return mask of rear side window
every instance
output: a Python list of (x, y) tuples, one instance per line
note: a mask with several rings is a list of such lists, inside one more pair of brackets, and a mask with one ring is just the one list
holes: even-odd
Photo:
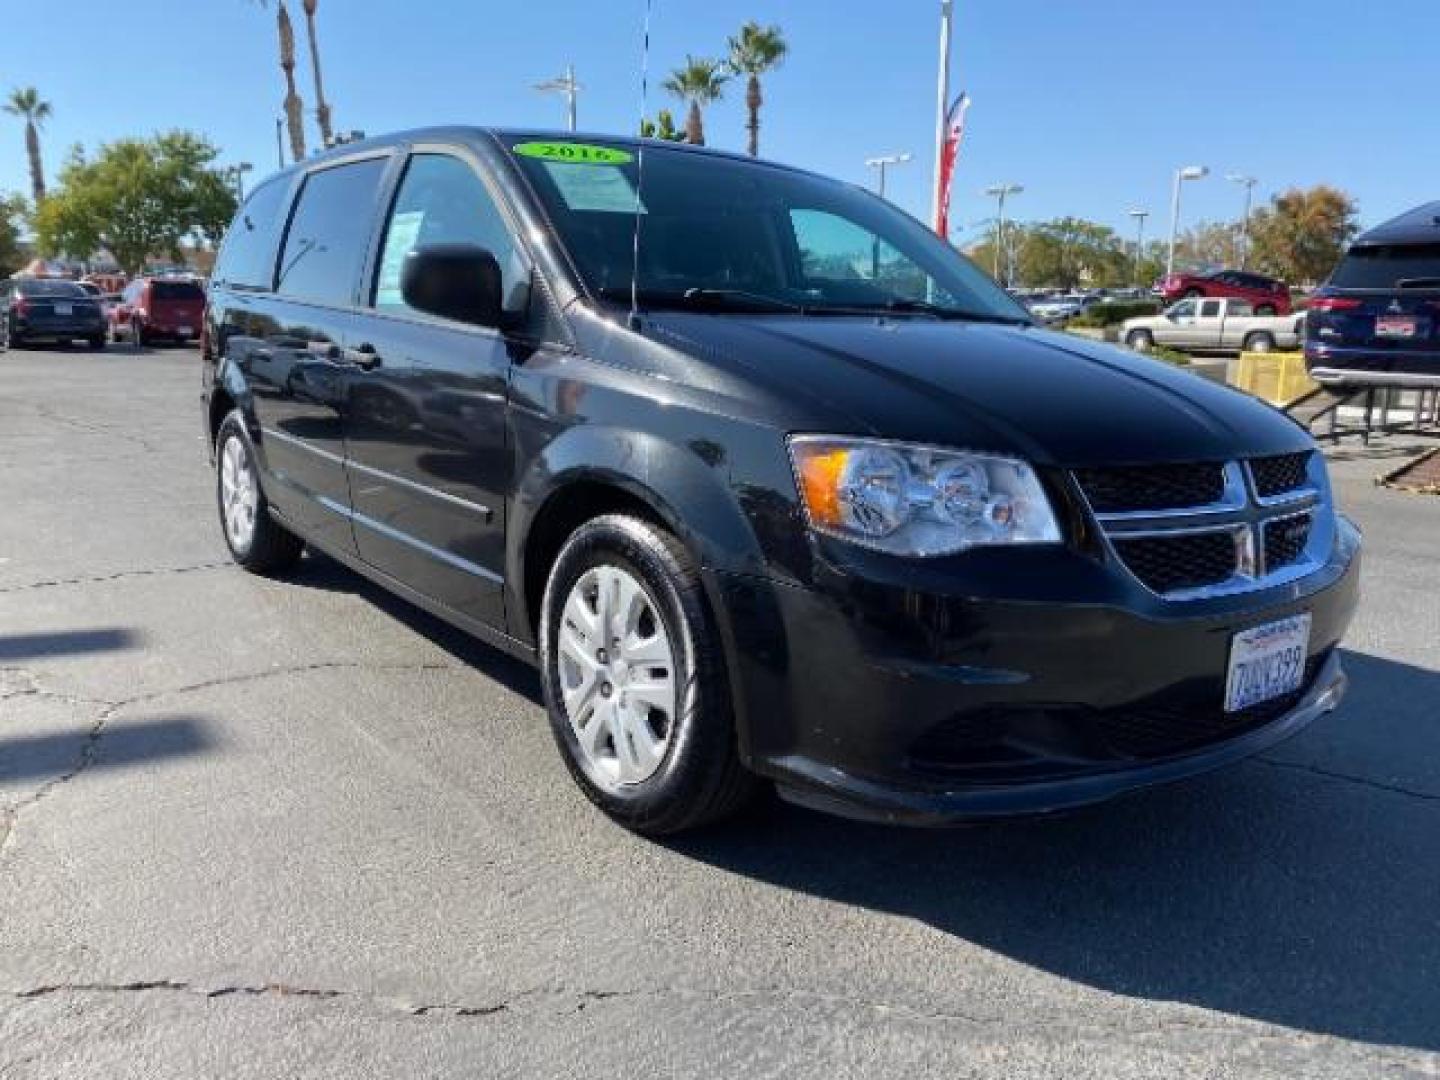
[(291, 220), (280, 261), (276, 291), (282, 295), (308, 301), (345, 306), (353, 304), (353, 292), (366, 251), (378, 190), (388, 159), (378, 158), (330, 168), (310, 175), (305, 182)]
[(1365, 245), (1353, 247), (1343, 258), (1331, 277), (1329, 284), (1338, 288), (1384, 290), (1409, 287), (1440, 288), (1440, 243), (1405, 245)]
[(1200, 317), (1207, 318), (1212, 318), (1219, 317), (1221, 308), (1221, 302), (1217, 300), (1207, 300), (1201, 306)]
[(194, 300), (204, 301), (205, 296), (204, 292), (199, 285), (191, 282), (155, 282), (152, 286), (152, 299), (157, 300), (177, 301)]
[(273, 277), (274, 246), (281, 220), (287, 184), (279, 178), (256, 189), (238, 214), (228, 233), (214, 271), (214, 281), (228, 285), (243, 288), (270, 289)]

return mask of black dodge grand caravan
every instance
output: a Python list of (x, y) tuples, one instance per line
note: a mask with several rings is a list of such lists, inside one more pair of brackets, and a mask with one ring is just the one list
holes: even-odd
[(734, 811), (763, 780), (794, 801), (866, 818), (926, 823), (1059, 809), (1199, 772), (1268, 747), (1337, 705), (1346, 684), (1336, 647), (1356, 604), (1360, 537), (1334, 510), (1324, 462), (1306, 433), (1266, 405), (1148, 358), (1041, 329), (995, 283), (912, 219), (864, 191), (786, 167), (669, 144), (498, 130), (440, 129), (354, 143), (261, 184), (236, 217), (215, 271), (204, 333), (203, 417), (216, 462), (220, 520), (235, 560), (258, 572), (282, 572), (309, 544), (502, 649), (537, 662), (559, 750), (586, 796), (628, 827), (658, 835)]

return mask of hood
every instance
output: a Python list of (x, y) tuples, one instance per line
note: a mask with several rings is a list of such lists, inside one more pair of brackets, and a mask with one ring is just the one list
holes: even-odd
[(1308, 435), (1277, 410), (1245, 394), (1127, 350), (1033, 327), (913, 319), (718, 315), (666, 312), (646, 316), (646, 333), (686, 355), (809, 408), (817, 429), (1023, 455), (1036, 463), (1067, 466), (1217, 460), (1294, 451), (1313, 445)]

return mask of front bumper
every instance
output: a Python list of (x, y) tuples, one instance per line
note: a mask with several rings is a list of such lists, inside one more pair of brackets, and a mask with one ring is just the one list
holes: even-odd
[[(985, 560), (1003, 574), (981, 573), (977, 581), (1011, 581), (1005, 596), (984, 588), (964, 597), (945, 595), (932, 569), (885, 583), (834, 567), (811, 589), (718, 574), (715, 584), (725, 610), (736, 699), (746, 760), (754, 770), (773, 779), (791, 801), (862, 819), (930, 825), (1066, 809), (1213, 769), (1272, 746), (1338, 705), (1346, 685), (1337, 648), (1358, 598), (1359, 536), (1343, 522), (1330, 559), (1307, 578), (1263, 590), (1179, 603), (1145, 597), (1077, 553), (995, 552)], [(1313, 616), (1305, 685), (1293, 696), (1240, 713), (1224, 714), (1222, 693), (1231, 640), (1237, 631), (1303, 611)]]

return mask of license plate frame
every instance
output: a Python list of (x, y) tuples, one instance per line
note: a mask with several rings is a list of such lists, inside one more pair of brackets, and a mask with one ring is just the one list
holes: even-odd
[(1225, 713), (1234, 713), (1299, 690), (1303, 685), (1306, 659), (1308, 655), (1312, 618), (1311, 612), (1302, 612), (1240, 631), (1232, 636), (1228, 653), (1225, 698)]
[(69, 303), (55, 302), (53, 305), (53, 313), (57, 316), (72, 316), (74, 312), (73, 304)]
[(1374, 334), (1377, 338), (1404, 340), (1412, 339), (1418, 335), (1418, 319), (1414, 316), (1397, 316), (1381, 315), (1376, 317)]

